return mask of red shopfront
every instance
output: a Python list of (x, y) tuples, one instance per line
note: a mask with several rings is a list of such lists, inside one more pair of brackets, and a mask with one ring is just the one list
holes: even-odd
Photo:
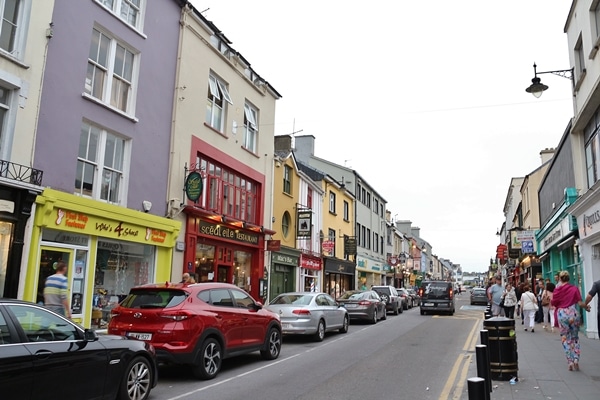
[(226, 219), (218, 215), (198, 215), (192, 208), (187, 218), (186, 241), (184, 272), (188, 272), (194, 276), (197, 282), (222, 282), (231, 283), (249, 292), (255, 299), (259, 300), (263, 297), (260, 291), (261, 282), (264, 278), (264, 261), (265, 233), (262, 227), (234, 221), (228, 223)]
[(300, 279), (301, 291), (308, 292), (321, 292), (320, 288), (322, 287), (322, 277), (323, 263), (320, 257), (302, 252), (300, 255)]

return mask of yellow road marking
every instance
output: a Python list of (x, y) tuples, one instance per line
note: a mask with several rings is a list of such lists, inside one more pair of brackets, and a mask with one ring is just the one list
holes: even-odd
[[(456, 386), (453, 397), (455, 399), (462, 394), (462, 391), (464, 387), (464, 381), (468, 372), (468, 367), (471, 360), (471, 355), (460, 357), (458, 357), (453, 366), (446, 382), (440, 395), (439, 400), (445, 400), (449, 399), (450, 393), (453, 387), (462, 363), (462, 369), (459, 382)], [(477, 328), (480, 322), (480, 319), (476, 319), (470, 333), (465, 341), (462, 351), (466, 351), (470, 348), (474, 348), (477, 338)]]

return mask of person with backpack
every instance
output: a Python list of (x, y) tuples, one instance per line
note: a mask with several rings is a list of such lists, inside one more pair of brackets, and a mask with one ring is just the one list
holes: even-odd
[(552, 282), (547, 282), (544, 290), (541, 297), (541, 303), (543, 311), (543, 329), (546, 330), (549, 326), (552, 332), (554, 332), (554, 309), (551, 304), (554, 288), (555, 290), (555, 286)]

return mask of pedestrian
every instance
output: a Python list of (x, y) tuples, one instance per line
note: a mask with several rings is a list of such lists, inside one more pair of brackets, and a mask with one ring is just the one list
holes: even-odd
[(504, 306), (504, 313), (507, 318), (514, 319), (515, 308), (518, 302), (515, 290), (510, 283), (507, 283), (503, 294)]
[(43, 294), (45, 307), (67, 318), (71, 318), (71, 314), (68, 299), (68, 280), (66, 276), (67, 268), (67, 264), (61, 260), (53, 264), (53, 268), (55, 269), (55, 273), (46, 279)]
[(488, 293), (488, 299), (492, 306), (492, 315), (495, 317), (503, 315), (503, 309), (500, 304), (504, 290), (501, 283), (501, 277), (496, 275), (495, 279), (496, 283), (489, 288)]
[(551, 302), (553, 294), (553, 290), (555, 289), (555, 285), (548, 280), (546, 283), (546, 287), (542, 294), (541, 303), (543, 310), (543, 329), (546, 330), (550, 328), (552, 333), (554, 330), (554, 324), (553, 307), (551, 306)]
[[(600, 293), (600, 280), (596, 280), (592, 285), (592, 287), (586, 296), (584, 303), (585, 303), (585, 307), (586, 311), (590, 311), (591, 308), (589, 304), (592, 300), (595, 295), (599, 293)], [(600, 330), (600, 294), (598, 298), (597, 309), (597, 329)]]
[(195, 279), (188, 273), (187, 272), (183, 274), (181, 283), (185, 283), (189, 284), (196, 283)]
[(537, 301), (536, 297), (531, 290), (530, 284), (526, 283), (523, 288), (524, 291), (521, 296), (521, 311), (524, 317), (525, 326), (524, 330), (526, 331), (529, 329), (534, 333), (535, 319), (535, 315), (538, 309)]
[(538, 310), (535, 315), (535, 322), (538, 323), (543, 323), (544, 319), (543, 313), (543, 309), (541, 306), (541, 300), (542, 294), (545, 289), (545, 284), (543, 279), (539, 279), (537, 283), (536, 289), (535, 292), (537, 301), (538, 309)]
[(523, 291), (524, 283), (520, 282), (515, 290), (517, 298), (517, 310), (516, 315), (521, 317), (522, 325), (524, 325), (524, 314), (522, 313), (521, 306), (521, 302), (520, 302)]
[(568, 370), (573, 371), (579, 370), (580, 349), (579, 338), (579, 328), (581, 324), (581, 315), (579, 307), (586, 307), (586, 305), (582, 300), (581, 294), (579, 288), (569, 282), (570, 276), (567, 271), (560, 271), (559, 278), (561, 284), (557, 286), (553, 292), (551, 303), (555, 308), (556, 323), (560, 330), (561, 340), (568, 364)]

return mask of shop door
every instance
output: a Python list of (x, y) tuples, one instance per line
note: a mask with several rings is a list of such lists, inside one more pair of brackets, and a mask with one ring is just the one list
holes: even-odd
[(222, 265), (219, 265), (217, 271), (217, 282), (219, 282), (230, 283), (231, 281), (229, 278), (230, 274), (229, 276), (230, 267)]
[(44, 300), (43, 294), (46, 278), (55, 273), (55, 263), (62, 261), (67, 264), (67, 271), (66, 275), (69, 280), (69, 288), (71, 287), (73, 267), (72, 263), (73, 257), (72, 255), (73, 251), (69, 249), (57, 248), (42, 246), (41, 248), (38, 283), (36, 303), (43, 304)]
[(277, 296), (282, 293), (291, 292), (295, 291), (294, 284), (294, 280), (291, 271), (285, 270), (279, 270), (271, 273), (271, 283), (270, 300), (274, 299)]

